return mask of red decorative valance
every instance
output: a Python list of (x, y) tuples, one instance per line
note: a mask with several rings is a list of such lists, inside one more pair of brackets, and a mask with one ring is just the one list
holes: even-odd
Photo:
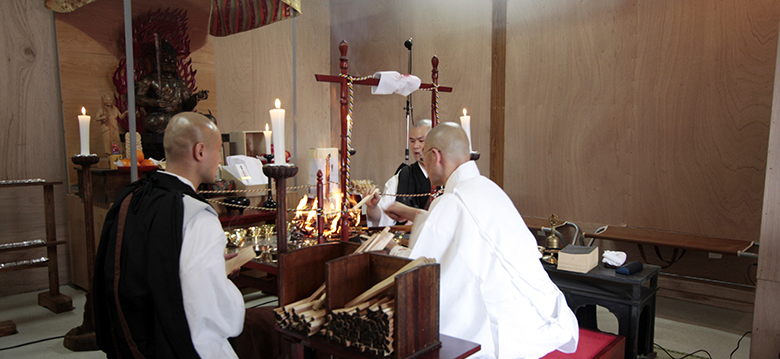
[(211, 14), (209, 28), (209, 33), (213, 36), (225, 36), (257, 28), (282, 20), (297, 16), (300, 12), (300, 0), (213, 0), (211, 10)]

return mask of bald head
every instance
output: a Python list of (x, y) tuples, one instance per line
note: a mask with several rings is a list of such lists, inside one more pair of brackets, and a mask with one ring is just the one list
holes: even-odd
[(200, 114), (193, 112), (182, 112), (172, 117), (167, 125), (164, 136), (164, 148), (167, 162), (178, 162), (185, 161), (191, 156), (191, 152), (194, 146), (198, 143), (203, 143), (211, 146), (215, 140), (215, 134), (220, 134), (218, 128), (206, 117)]
[(459, 165), (470, 160), (469, 142), (466, 134), (460, 125), (454, 122), (444, 122), (431, 130), (428, 134), (426, 140), (426, 149), (435, 148), (439, 149), (443, 157), (448, 160)]

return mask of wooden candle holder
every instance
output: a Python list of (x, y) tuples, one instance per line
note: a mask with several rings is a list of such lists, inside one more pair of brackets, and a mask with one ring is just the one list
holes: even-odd
[(296, 176), (299, 167), (288, 164), (271, 164), (263, 166), (263, 173), (267, 176), (275, 180), (277, 195), (277, 217), (276, 221), (277, 241), (277, 253), (281, 254), (287, 251), (287, 224), (286, 211), (287, 207), (286, 202), (286, 179)]

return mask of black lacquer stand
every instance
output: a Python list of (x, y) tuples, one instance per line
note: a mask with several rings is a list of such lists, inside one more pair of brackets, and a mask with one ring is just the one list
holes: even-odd
[[(277, 204), (273, 198), (271, 177), (264, 169), (264, 173), (268, 176), (268, 181), (267, 186), (268, 188), (266, 201), (260, 207), (269, 208), (277, 208)], [(264, 154), (263, 156), (266, 160), (268, 165), (271, 165), (274, 155), (272, 154)]]

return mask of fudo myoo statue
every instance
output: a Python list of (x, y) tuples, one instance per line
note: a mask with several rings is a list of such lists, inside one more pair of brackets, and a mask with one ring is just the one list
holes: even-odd
[(143, 118), (143, 126), (146, 131), (152, 133), (163, 133), (170, 118), (177, 113), (184, 111), (193, 111), (199, 100), (208, 99), (208, 90), (203, 90), (193, 94), (188, 87), (186, 81), (179, 76), (177, 69), (177, 54), (173, 46), (161, 40), (158, 53), (159, 62), (155, 72), (142, 78), (137, 84), (136, 97), (136, 103), (145, 109), (145, 114)]

